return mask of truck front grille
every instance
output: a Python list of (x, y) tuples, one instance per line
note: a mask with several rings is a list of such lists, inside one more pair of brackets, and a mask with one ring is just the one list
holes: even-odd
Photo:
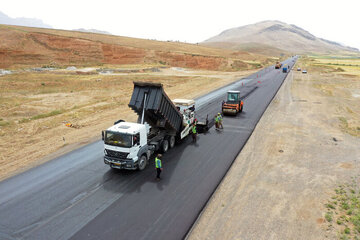
[(122, 159), (126, 159), (128, 154), (128, 153), (119, 152), (111, 150), (106, 149), (107, 154), (108, 156)]

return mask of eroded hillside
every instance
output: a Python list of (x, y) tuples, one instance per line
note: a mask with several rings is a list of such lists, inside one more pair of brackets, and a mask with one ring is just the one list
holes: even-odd
[(259, 66), (250, 62), (255, 60), (259, 62), (269, 62), (270, 60), (263, 56), (240, 51), (236, 51), (224, 50), (190, 44), (174, 42), (164, 42), (115, 36), (110, 35), (48, 29), (33, 28), (14, 26), (0, 25), (0, 37), (2, 40), (0, 43), (0, 68), (15, 68), (23, 66), (36, 66), (49, 65), (57, 67), (74, 65), (78, 66), (110, 64), (159, 64), (167, 66), (184, 67), (189, 68), (213, 70), (223, 70), (232, 71), (257, 68)]

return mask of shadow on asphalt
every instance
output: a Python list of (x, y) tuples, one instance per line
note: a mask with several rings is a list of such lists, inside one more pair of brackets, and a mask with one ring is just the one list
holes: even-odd
[(114, 192), (121, 193), (141, 192), (144, 185), (149, 184), (156, 184), (157, 189), (162, 190), (170, 183), (173, 173), (176, 168), (179, 161), (182, 155), (185, 150), (189, 145), (193, 145), (198, 146), (197, 142), (196, 144), (192, 143), (191, 137), (189, 136), (173, 148), (169, 150), (166, 154), (163, 155), (162, 163), (164, 169), (161, 174), (161, 178), (160, 182), (155, 179), (156, 175), (156, 171), (154, 165), (154, 156), (150, 158), (149, 163), (145, 170), (141, 171), (136, 170), (134, 171), (129, 170), (109, 169), (103, 176), (103, 185), (104, 189)]

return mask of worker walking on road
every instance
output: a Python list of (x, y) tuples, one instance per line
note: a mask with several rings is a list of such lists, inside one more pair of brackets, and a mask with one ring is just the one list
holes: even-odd
[(157, 172), (156, 179), (156, 180), (160, 180), (160, 178), (161, 180), (160, 175), (163, 169), (162, 166), (162, 160), (161, 162), (162, 155), (160, 154), (158, 154), (156, 158), (155, 156), (155, 168)]
[(223, 119), (221, 114), (219, 112), (217, 118), (218, 116), (218, 127), (222, 129), (223, 129), (222, 119), (223, 121)]
[(192, 127), (192, 138), (193, 142), (195, 142), (196, 144), (197, 136), (196, 124), (194, 123)]

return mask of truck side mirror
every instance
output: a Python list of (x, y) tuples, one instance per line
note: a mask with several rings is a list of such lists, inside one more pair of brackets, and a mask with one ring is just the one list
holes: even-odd
[(102, 134), (102, 139), (104, 142), (104, 138), (105, 134), (103, 129)]

